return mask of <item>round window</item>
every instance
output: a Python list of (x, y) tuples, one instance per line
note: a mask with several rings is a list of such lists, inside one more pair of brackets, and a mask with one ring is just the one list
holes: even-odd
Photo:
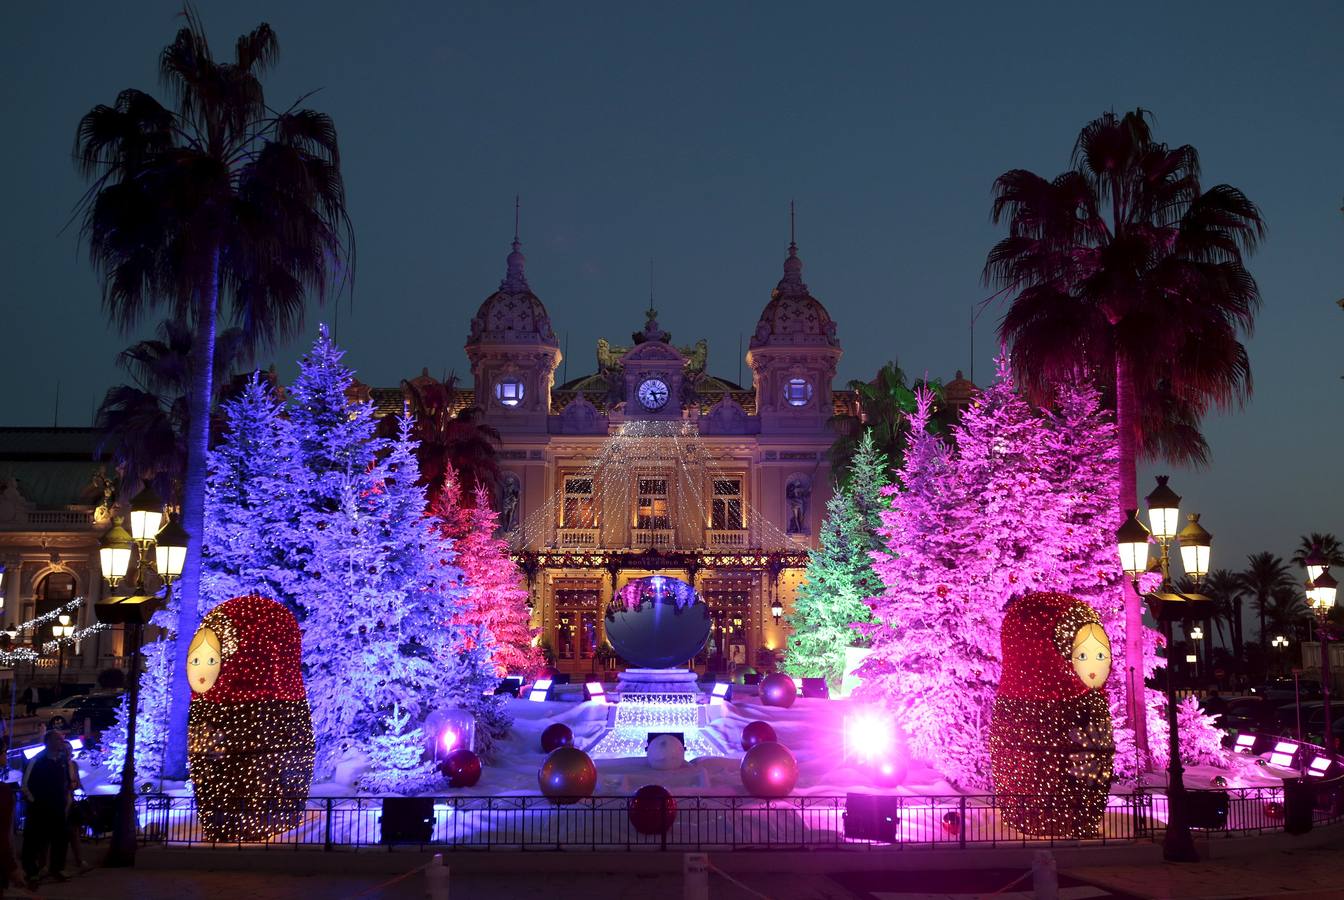
[(803, 378), (793, 378), (786, 381), (784, 392), (786, 401), (791, 405), (797, 407), (805, 406), (810, 402), (813, 392), (810, 382)]
[(524, 396), (524, 385), (521, 380), (514, 378), (506, 378), (497, 382), (495, 386), (495, 397), (503, 406), (512, 408), (521, 404)]

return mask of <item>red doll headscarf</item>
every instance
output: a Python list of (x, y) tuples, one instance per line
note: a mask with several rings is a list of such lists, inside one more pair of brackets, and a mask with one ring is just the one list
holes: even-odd
[(1007, 698), (1042, 701), (1065, 700), (1083, 695), (1090, 689), (1078, 676), (1071, 663), (1075, 637), (1085, 625), (1100, 625), (1099, 616), (1090, 605), (1071, 596), (1059, 593), (1030, 593), (1009, 606), (1002, 625), (1003, 668), (998, 695)]
[(218, 605), (205, 616), (192, 644), (193, 651), (218, 652), (220, 656), (217, 679), (206, 691), (192, 694), (192, 702), (223, 703), (243, 703), (264, 700), (306, 700), (301, 667), (301, 633), (294, 615), (281, 604), (271, 599), (253, 595), (234, 598)]

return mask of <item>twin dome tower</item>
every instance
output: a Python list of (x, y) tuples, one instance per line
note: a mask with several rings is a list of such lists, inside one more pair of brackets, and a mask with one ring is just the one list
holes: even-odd
[[(516, 229), (503, 280), (473, 316), (465, 348), (471, 365), (476, 404), (484, 410), (489, 423), (504, 432), (548, 431), (547, 419), (553, 416), (557, 392), (572, 395), (563, 399), (606, 414), (605, 418), (642, 419), (681, 419), (710, 403), (708, 414), (715, 413), (752, 433), (806, 433), (824, 429), (833, 412), (832, 384), (842, 352), (833, 319), (804, 283), (796, 243), (790, 240), (781, 278), (762, 312), (750, 340), (746, 360), (754, 381), (748, 388), (704, 372), (706, 348), (703, 342), (692, 348), (675, 348), (650, 311), (644, 331), (633, 335), (634, 347), (622, 348), (599, 342), (597, 373), (556, 388), (555, 375), (563, 356), (546, 307), (529, 285), (520, 241)], [(747, 390), (754, 394), (754, 410), (743, 409), (739, 401)], [(738, 408), (718, 409), (724, 402)]]

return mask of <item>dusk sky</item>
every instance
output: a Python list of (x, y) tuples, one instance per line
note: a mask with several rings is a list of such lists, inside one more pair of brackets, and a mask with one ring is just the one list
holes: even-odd
[[(1205, 184), (1234, 183), (1262, 207), (1270, 235), (1249, 263), (1265, 298), (1250, 348), (1256, 391), (1247, 409), (1206, 422), (1215, 460), (1206, 472), (1173, 471), (1172, 484), (1215, 536), (1214, 565), (1240, 568), (1247, 553), (1266, 548), (1287, 556), (1303, 531), (1344, 531), (1340, 467), (1344, 297), (1344, 88), (1340, 52), (1344, 7), (1323, 3), (1127, 4), (1122, 8), (1076, 4), (834, 6), (745, 3), (695, 5), (258, 3), (201, 4), (216, 55), (231, 54), (235, 36), (266, 20), (278, 31), (282, 61), (266, 83), (273, 106), (320, 88), (307, 103), (335, 117), (358, 246), (357, 289), (340, 309), (338, 337), (363, 382), (390, 387), (422, 370), (469, 375), (462, 347), (470, 317), (502, 277), (519, 193), (528, 276), (568, 349), (568, 377), (592, 370), (597, 337), (623, 341), (643, 323), (652, 257), (659, 320), (679, 344), (708, 338), (712, 372), (737, 379), (739, 335), (749, 335), (782, 269), (793, 198), (805, 280), (834, 316), (844, 351), (838, 385), (896, 358), (908, 373), (946, 378), (972, 365), (967, 316), (988, 292), (979, 279), (986, 252), (1003, 231), (989, 223), (991, 182), (1018, 166), (1052, 176), (1066, 166), (1078, 128), (1104, 110), (1152, 109), (1159, 139), (1200, 149)], [(61, 425), (89, 425), (94, 404), (119, 377), (112, 361), (120, 348), (153, 330), (154, 318), (132, 337), (115, 333), (100, 310), (98, 282), (69, 219), (84, 187), (69, 154), (79, 116), (129, 86), (158, 92), (157, 55), (179, 27), (177, 3), (8, 5), (0, 35), (6, 185), (0, 239), (0, 293), (3, 297), (0, 424), (39, 425)], [(982, 384), (990, 371), (1001, 307), (989, 308), (976, 329), (974, 376)], [(273, 354), (286, 380), (301, 349), (336, 311), (311, 308), (303, 337)]]

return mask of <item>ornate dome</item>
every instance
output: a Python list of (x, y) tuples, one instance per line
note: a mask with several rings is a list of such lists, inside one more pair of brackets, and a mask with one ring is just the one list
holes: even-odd
[(559, 347), (545, 307), (528, 285), (524, 269), (525, 259), (516, 236), (507, 260), (506, 274), (497, 291), (486, 298), (471, 322), (468, 344), (491, 343), (540, 344), (552, 347)]
[(954, 379), (947, 384), (944, 389), (944, 399), (949, 406), (960, 407), (969, 405), (978, 391), (976, 385), (964, 377), (962, 370), (957, 370)]
[(822, 304), (809, 293), (807, 286), (802, 280), (802, 263), (797, 254), (797, 245), (791, 241), (784, 265), (784, 275), (772, 292), (771, 300), (764, 309), (750, 343), (751, 348), (771, 346), (820, 346), (839, 347), (835, 324)]

